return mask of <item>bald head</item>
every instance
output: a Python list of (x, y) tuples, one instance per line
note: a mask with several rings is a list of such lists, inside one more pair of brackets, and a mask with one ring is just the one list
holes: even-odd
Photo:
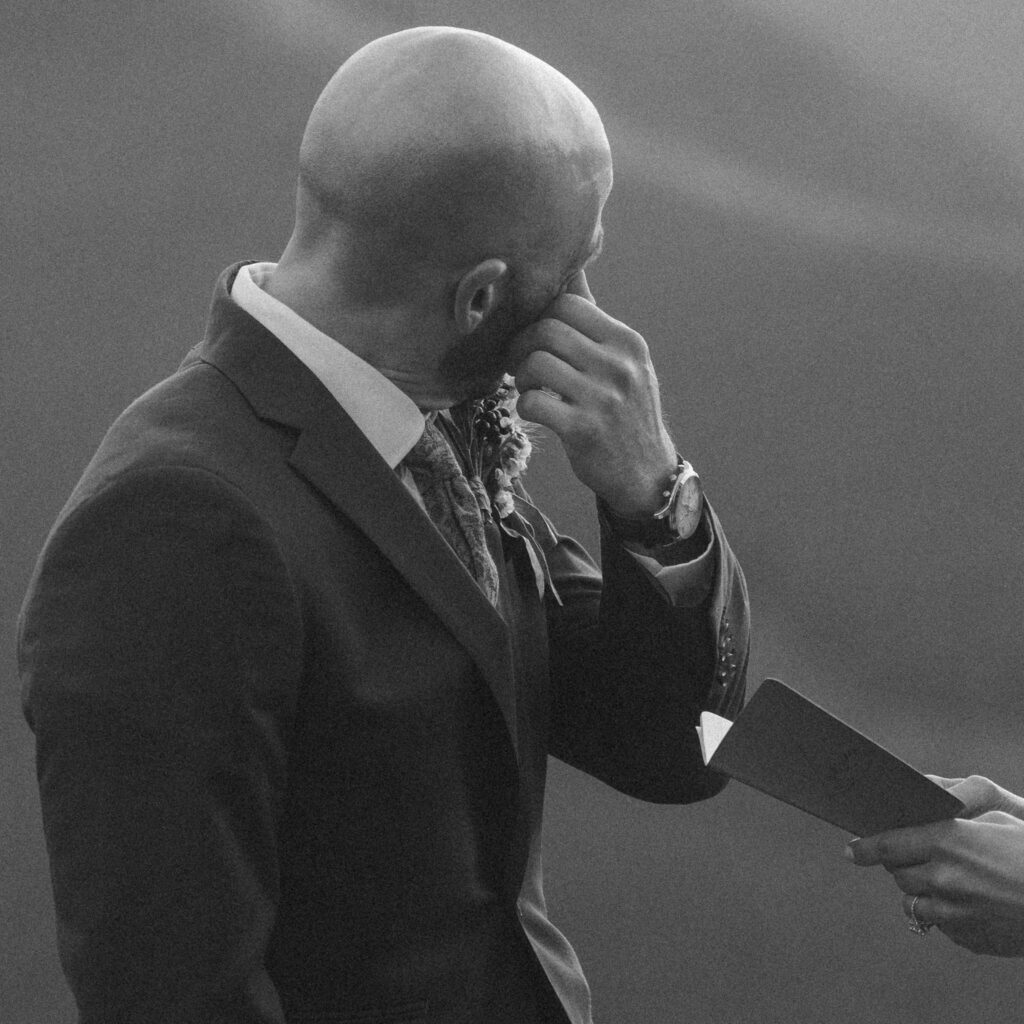
[(601, 119), (587, 97), (561, 73), (521, 49), (484, 34), (451, 28), (416, 28), (377, 39), (354, 54), (331, 79), (312, 111), (301, 145), (298, 209), (294, 248), (336, 245), (348, 257), (346, 273), (357, 290), (377, 291), (409, 286), (408, 274), (452, 273), (491, 257), (507, 261), (515, 272), (570, 261), (574, 250), (585, 244), (611, 184), (611, 159)]

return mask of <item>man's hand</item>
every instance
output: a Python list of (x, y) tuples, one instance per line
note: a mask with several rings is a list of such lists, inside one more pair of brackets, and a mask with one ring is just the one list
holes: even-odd
[(675, 449), (662, 420), (657, 381), (646, 344), (637, 332), (606, 314), (595, 304), (582, 270), (540, 319), (521, 332), (513, 346), (516, 385), (520, 393), (517, 410), (522, 418), (547, 426), (560, 438), (576, 478), (605, 500), (613, 512), (626, 517), (655, 512), (663, 503), (662, 489), (676, 465)]
[(858, 866), (880, 865), (890, 872), (903, 894), (903, 910), (909, 917), (914, 897), (919, 897), (913, 911), (920, 922), (934, 925), (956, 943), (977, 953), (1024, 958), (1024, 822), (1021, 818), (1024, 800), (977, 775), (963, 780), (931, 777), (966, 803), (966, 818), (888, 832), (849, 843), (849, 854)]

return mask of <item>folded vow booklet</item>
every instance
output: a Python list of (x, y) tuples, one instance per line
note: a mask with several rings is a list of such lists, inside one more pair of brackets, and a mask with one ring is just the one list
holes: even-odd
[(885, 749), (778, 680), (766, 679), (733, 723), (709, 712), (702, 713), (699, 733), (704, 761), (709, 767), (859, 836), (955, 817), (964, 807), (961, 801)]

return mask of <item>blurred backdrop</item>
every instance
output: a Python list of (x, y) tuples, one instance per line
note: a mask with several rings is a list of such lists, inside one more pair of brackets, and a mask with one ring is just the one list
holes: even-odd
[[(289, 235), (296, 151), (307, 111), (327, 78), (351, 51), (381, 33), (416, 24), (456, 24), (497, 34), (541, 56), (573, 78), (604, 113), (616, 160), (616, 186), (606, 213), (607, 243), (591, 280), (601, 305), (649, 339), (677, 444), (698, 467), (748, 575), (755, 622), (751, 682), (778, 675), (923, 769), (953, 775), (977, 771), (1024, 790), (1022, 426), (1024, 371), (1024, 17), (1016, 0), (602, 0), (438, 2), (406, 0), (181, 0), (173, 4), (43, 2), (5, 10), (0, 72), (2, 224), (2, 579), (0, 1019), (11, 1024), (50, 1024), (74, 1019), (55, 955), (51, 899), (33, 775), (31, 737), (20, 716), (13, 651), (15, 613), (46, 531), (109, 423), (134, 396), (172, 370), (200, 334), (215, 275), (235, 258), (276, 258)], [(1019, 962), (975, 958), (938, 936), (910, 936), (888, 875), (855, 871), (842, 858), (843, 834), (735, 784), (710, 804), (684, 808), (645, 806), (554, 764), (547, 817), (548, 890), (554, 918), (574, 940), (593, 986), (598, 1024), (1019, 1021), (1024, 1013), (1024, 972)], [(591, 507), (551, 440), (534, 463), (531, 488), (564, 527), (593, 542)]]

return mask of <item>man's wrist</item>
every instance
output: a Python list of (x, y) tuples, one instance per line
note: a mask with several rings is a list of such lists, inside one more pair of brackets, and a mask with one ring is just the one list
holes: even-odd
[(599, 506), (611, 529), (620, 540), (640, 544), (649, 548), (662, 547), (689, 539), (695, 535), (703, 517), (703, 493), (699, 477), (687, 461), (677, 456), (676, 464), (663, 483), (659, 493), (661, 505), (651, 511), (627, 515), (616, 511), (604, 500), (599, 498)]
[(652, 512), (634, 516), (624, 516), (613, 511), (602, 498), (598, 498), (599, 506), (612, 531), (619, 540), (631, 543), (637, 543), (649, 548), (659, 547), (674, 543), (680, 539), (674, 530), (668, 518), (655, 518)]

